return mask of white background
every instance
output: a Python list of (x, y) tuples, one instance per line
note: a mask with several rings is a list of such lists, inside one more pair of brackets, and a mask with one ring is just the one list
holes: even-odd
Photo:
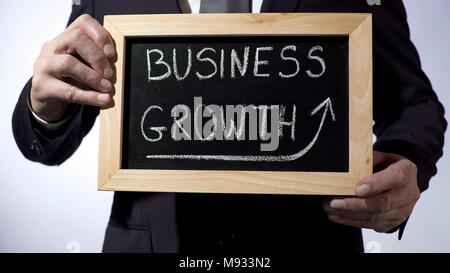
[[(112, 201), (112, 192), (100, 192), (96, 190), (98, 147), (98, 122), (93, 128), (75, 154), (60, 167), (49, 167), (26, 160), (18, 149), (12, 136), (11, 121), (13, 110), (23, 86), (32, 74), (32, 66), (43, 43), (53, 38), (64, 29), (70, 13), (71, 0), (10, 1), (1, 0), (0, 17), (0, 78), (2, 97), (0, 101), (0, 232), (0, 252), (100, 252)], [(450, 252), (450, 214), (448, 210), (450, 206), (450, 182), (450, 152), (447, 144), (444, 151), (444, 156), (438, 163), (439, 173), (431, 180), (431, 187), (421, 197), (409, 221), (402, 240), (397, 241), (397, 233), (390, 235), (364, 230), (366, 251), (397, 252)], [(448, 12), (450, 11), (450, 1), (446, 0), (425, 1), (421, 0), (405, 0), (412, 38), (421, 56), (423, 67), (440, 99), (446, 108), (450, 108), (450, 94), (447, 89), (450, 85), (449, 69), (450, 59), (449, 47), (450, 37)], [(447, 132), (446, 141), (450, 140)]]

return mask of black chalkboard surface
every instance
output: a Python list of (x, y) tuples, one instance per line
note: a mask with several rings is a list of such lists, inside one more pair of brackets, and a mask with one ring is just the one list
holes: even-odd
[(122, 169), (227, 170), (301, 171), (306, 172), (349, 172), (349, 39), (347, 35), (318, 36), (280, 36), (199, 37), (126, 37), (123, 115)]

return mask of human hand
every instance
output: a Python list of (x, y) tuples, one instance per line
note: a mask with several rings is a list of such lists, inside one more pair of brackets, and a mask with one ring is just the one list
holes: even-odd
[(34, 66), (32, 85), (30, 93), (30, 101), (33, 111), (43, 119), (50, 122), (61, 119), (64, 115), (68, 105), (72, 103), (84, 104), (102, 107), (108, 105), (111, 100), (114, 76), (114, 71), (111, 63), (117, 54), (108, 32), (91, 16), (84, 14), (78, 18), (63, 32), (54, 39), (44, 44)]
[(372, 229), (378, 232), (387, 232), (400, 224), (409, 217), (413, 210), (415, 204), (421, 195), (417, 183), (417, 168), (415, 164), (406, 158), (399, 155), (374, 151), (374, 170), (379, 171), (361, 180), (357, 185), (355, 189), (356, 197), (340, 196), (330, 198), (324, 201), (323, 207), (331, 221), (339, 224), (362, 228)]

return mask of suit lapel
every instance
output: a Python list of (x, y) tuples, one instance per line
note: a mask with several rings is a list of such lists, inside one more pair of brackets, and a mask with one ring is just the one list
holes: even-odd
[(155, 1), (150, 1), (150, 4), (147, 0), (147, 4), (155, 5), (156, 6), (155, 8), (159, 10), (161, 14), (170, 13), (182, 13), (178, 0), (153, 0)]
[[(296, 12), (298, 5), (301, 0), (263, 0), (261, 9), (261, 13), (266, 12)], [(179, 5), (179, 0), (157, 0), (152, 2), (157, 5), (159, 10), (161, 10), (161, 13), (183, 13)]]
[(263, 0), (263, 3), (261, 9), (261, 13), (266, 12), (295, 12), (297, 9), (298, 5), (301, 0)]

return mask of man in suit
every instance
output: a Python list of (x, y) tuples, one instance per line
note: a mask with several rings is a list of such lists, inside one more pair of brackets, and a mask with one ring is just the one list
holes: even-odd
[[(266, 251), (281, 250), (363, 252), (361, 228), (369, 228), (381, 232), (393, 232), (400, 229), (399, 238), (421, 192), (427, 188), (429, 180), (436, 172), (436, 163), (442, 154), (443, 139), (447, 124), (444, 118), (444, 110), (421, 68), (418, 55), (410, 39), (405, 10), (401, 0), (384, 1), (381, 6), (369, 6), (366, 1), (318, 0), (253, 1), (253, 12), (372, 12), (374, 30), (374, 131), (378, 138), (374, 146), (374, 174), (362, 180), (355, 189), (357, 197), (344, 197), (257, 195), (146, 193), (116, 192), (103, 248), (104, 252), (166, 252), (189, 251), (193, 252)], [(93, 125), (101, 107), (108, 107), (112, 99), (111, 91), (114, 80), (112, 64), (116, 54), (111, 38), (102, 26), (103, 16), (110, 14), (140, 14), (197, 12), (200, 1), (156, 0), (101, 1), (87, 0), (73, 6), (67, 30), (43, 46), (41, 53), (35, 63), (33, 76), (23, 89), (13, 115), (13, 130), (18, 147), (28, 159), (50, 165), (59, 165), (72, 155)]]

